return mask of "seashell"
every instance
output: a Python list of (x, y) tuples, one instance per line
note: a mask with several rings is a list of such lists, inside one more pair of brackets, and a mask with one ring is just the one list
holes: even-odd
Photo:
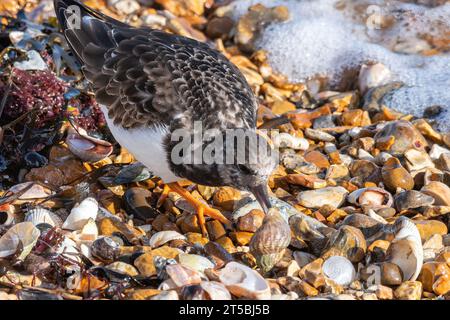
[(93, 197), (88, 197), (72, 209), (69, 215), (62, 226), (62, 229), (73, 230), (78, 230), (82, 229), (85, 224), (91, 219), (95, 220), (97, 216), (98, 210), (99, 208), (98, 203)]
[(28, 211), (26, 215), (25, 220), (31, 222), (36, 226), (40, 224), (47, 224), (53, 227), (60, 227), (64, 223), (63, 222), (60, 217), (48, 209), (38, 207)]
[(213, 269), (215, 266), (210, 260), (202, 256), (194, 254), (187, 254), (183, 253), (178, 256), (178, 258), (179, 262), (182, 266), (187, 267), (198, 272), (202, 273), (207, 269)]
[(450, 206), (450, 187), (445, 184), (441, 182), (435, 181), (431, 181), (423, 187), (422, 186), (421, 192), (422, 192), (434, 198), (436, 200), (435, 201), (434, 205), (439, 206)]
[(269, 283), (257, 272), (246, 266), (236, 262), (229, 262), (219, 273), (219, 280), (234, 296), (251, 299), (262, 300), (270, 299), (271, 295)]
[(137, 269), (133, 266), (124, 262), (120, 261), (116, 261), (106, 266), (106, 270), (107, 269), (123, 274), (131, 276), (137, 276), (139, 273)]
[(332, 280), (338, 284), (344, 286), (348, 285), (354, 281), (356, 277), (356, 273), (355, 269), (353, 265), (347, 258), (340, 256), (332, 256), (326, 260), (323, 264), (322, 269), (324, 275)]
[(222, 283), (214, 281), (203, 281), (199, 284), (207, 294), (208, 295), (210, 300), (232, 300), (231, 295), (229, 291), (227, 289)]
[(435, 165), (430, 157), (426, 152), (422, 150), (410, 149), (404, 153), (404, 155), (406, 159), (406, 167), (410, 172), (415, 171), (416, 171), (428, 168), (433, 168), (436, 166)]
[(187, 267), (183, 266), (179, 264), (172, 264), (166, 266), (166, 271), (170, 278), (177, 287), (182, 287), (188, 285), (198, 284), (202, 281), (200, 273)]
[(77, 243), (73, 240), (67, 237), (64, 237), (64, 239), (56, 249), (56, 253), (60, 254), (71, 259), (72, 260), (79, 262), (81, 262), (81, 258), (79, 256), (79, 252), (77, 248)]
[(161, 246), (170, 241), (175, 240), (186, 240), (185, 236), (175, 231), (161, 231), (154, 234), (152, 236), (149, 241), (149, 244), (152, 248), (156, 248)]
[(6, 227), (11, 225), (15, 223), (15, 220), (14, 207), (8, 204), (5, 204), (0, 206), (0, 227)]
[(120, 245), (109, 237), (102, 237), (97, 239), (92, 243), (91, 250), (91, 254), (95, 257), (100, 259), (104, 261), (112, 261), (116, 260), (119, 256), (120, 252)]
[(291, 238), (291, 233), (289, 225), (280, 215), (277, 209), (271, 208), (266, 215), (261, 226), (252, 237), (249, 245), (250, 251), (256, 259), (258, 265), (264, 273), (270, 271), (277, 262), (281, 260), (285, 250), (289, 245)]
[(375, 187), (369, 188), (364, 188), (356, 190), (348, 195), (347, 200), (349, 202), (360, 206), (366, 208), (375, 208), (377, 209), (383, 207), (391, 207), (394, 201), (392, 196), (390, 193), (383, 189)]
[(84, 161), (89, 162), (96, 162), (101, 160), (110, 155), (113, 151), (113, 147), (111, 143), (98, 139), (89, 136), (85, 130), (81, 128), (77, 128), (77, 130), (70, 128), (65, 142), (66, 142), (70, 151), (79, 158)]
[(7, 191), (11, 193), (16, 194), (21, 193), (24, 189), (28, 189), (26, 191), (21, 194), (21, 195), (17, 198), (21, 200), (38, 199), (45, 198), (52, 194), (52, 192), (48, 189), (44, 187), (39, 184), (31, 182), (25, 182), (16, 185), (12, 187)]
[(12, 255), (16, 253), (19, 248), (22, 250), (18, 257), (19, 260), (23, 260), (30, 253), (37, 241), (40, 235), (40, 231), (30, 222), (23, 222), (15, 225), (10, 228), (0, 239), (0, 258), (7, 257)]
[(179, 298), (178, 293), (174, 290), (165, 290), (167, 291), (163, 291), (157, 295), (151, 297), (150, 300), (179, 300)]
[[(288, 222), (289, 217), (295, 214), (300, 214), (304, 215), (294, 208), (292, 205), (273, 196), (270, 196), (270, 201), (272, 206), (278, 209), (282, 217)], [(258, 201), (254, 200), (253, 199), (246, 203), (241, 207), (235, 210), (232, 214), (232, 219), (237, 222), (239, 218), (247, 214), (252, 210), (256, 209), (263, 210), (261, 206)], [(311, 220), (315, 220), (312, 217)]]
[(389, 69), (384, 65), (380, 63), (375, 63), (377, 64), (369, 65), (363, 64), (360, 70), (358, 80), (358, 84), (360, 92), (364, 94), (368, 89), (376, 87), (387, 84), (391, 77), (391, 73)]
[(182, 287), (180, 294), (181, 301), (182, 300), (206, 300), (206, 293), (203, 288), (199, 285), (195, 285), (189, 285)]
[(306, 150), (309, 148), (309, 144), (307, 140), (303, 138), (297, 137), (294, 136), (288, 133), (279, 133), (272, 138), (272, 142), (273, 142), (275, 148), (290, 148), (296, 150)]
[(78, 241), (94, 241), (98, 236), (98, 228), (94, 219), (90, 218), (87, 223), (83, 226), (81, 230), (73, 232)]
[(416, 280), (421, 270), (423, 263), (423, 249), (420, 234), (415, 224), (409, 219), (403, 216), (396, 220), (394, 224), (386, 226), (386, 231), (395, 234), (395, 237), (388, 249), (386, 261), (393, 263), (399, 266), (403, 274), (403, 281)]
[(118, 174), (113, 178), (113, 183), (119, 185), (128, 183), (144, 181), (152, 177), (152, 174), (146, 166), (139, 162), (134, 163), (129, 165), (120, 170)]
[(395, 195), (394, 199), (396, 209), (400, 212), (405, 210), (418, 208), (425, 206), (430, 206), (435, 202), (434, 198), (421, 192), (413, 190), (408, 190), (399, 193)]

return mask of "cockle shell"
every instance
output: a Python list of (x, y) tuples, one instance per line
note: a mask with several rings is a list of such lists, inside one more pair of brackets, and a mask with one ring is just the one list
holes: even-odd
[(386, 261), (393, 263), (399, 266), (403, 274), (403, 281), (412, 281), (416, 280), (421, 270), (423, 263), (423, 249), (420, 234), (415, 224), (409, 219), (409, 218), (403, 217), (398, 218), (393, 225), (386, 226), (388, 232), (394, 233), (395, 237), (388, 249), (386, 255), (387, 256)]
[(391, 194), (385, 190), (380, 188), (374, 187), (369, 188), (364, 188), (354, 191), (348, 195), (347, 200), (349, 202), (365, 208), (372, 208), (370, 209), (376, 208), (376, 209), (384, 207), (391, 207), (393, 203), (393, 198)]
[(62, 226), (63, 229), (74, 230), (78, 230), (82, 229), (85, 224), (91, 219), (95, 220), (97, 216), (99, 206), (97, 201), (93, 198), (89, 197), (84, 199), (80, 204), (72, 208), (71, 212)]
[(325, 276), (329, 278), (338, 284), (344, 286), (348, 285), (355, 280), (356, 276), (356, 272), (354, 267), (352, 263), (346, 258), (341, 256), (332, 256), (323, 263), (322, 270)]
[(271, 208), (266, 215), (261, 226), (252, 237), (249, 245), (251, 253), (256, 259), (258, 265), (264, 273), (270, 271), (277, 262), (282, 258), (284, 251), (289, 245), (291, 238), (291, 231), (288, 223), (282, 218), (277, 209)]
[(61, 218), (51, 211), (47, 209), (38, 207), (38, 208), (31, 209), (31, 210), (27, 212), (25, 219), (25, 221), (27, 221), (31, 222), (36, 226), (40, 224), (47, 224), (53, 227), (60, 227), (63, 223), (61, 219)]
[(251, 299), (262, 300), (270, 299), (271, 294), (269, 284), (260, 274), (245, 265), (235, 262), (229, 262), (219, 273), (219, 279), (234, 296)]
[(89, 162), (94, 162), (99, 161), (108, 156), (112, 153), (113, 147), (111, 143), (98, 139), (91, 137), (81, 128), (77, 128), (77, 130), (70, 128), (68, 135), (66, 139), (66, 142), (71, 152), (82, 160)]
[(152, 236), (149, 241), (149, 245), (153, 248), (156, 248), (161, 246), (170, 241), (175, 240), (186, 240), (185, 236), (175, 231), (170, 230), (168, 231), (161, 231), (154, 234)]
[(30, 222), (23, 222), (15, 225), (10, 228), (0, 239), (0, 258), (7, 257), (15, 254), (20, 247), (22, 251), (17, 259), (22, 260), (30, 253), (37, 241), (40, 235), (40, 231)]
[(214, 281), (201, 281), (200, 286), (205, 290), (208, 295), (210, 300), (231, 300), (231, 295), (229, 291), (227, 289), (222, 283)]

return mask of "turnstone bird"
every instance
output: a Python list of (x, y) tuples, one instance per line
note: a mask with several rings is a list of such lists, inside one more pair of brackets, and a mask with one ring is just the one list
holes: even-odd
[[(196, 208), (202, 231), (206, 236), (204, 214), (227, 224), (229, 220), (218, 210), (210, 207), (194, 197), (177, 182), (186, 179), (198, 184), (212, 186), (228, 186), (252, 192), (266, 212), (270, 206), (266, 180), (276, 165), (274, 158), (258, 151), (271, 149), (269, 141), (256, 131), (256, 112), (258, 104), (252, 91), (241, 72), (223, 55), (206, 44), (184, 37), (145, 27), (135, 28), (104, 15), (74, 0), (54, 0), (56, 15), (63, 32), (72, 51), (82, 65), (85, 76), (90, 82), (112, 133), (116, 140), (165, 183), (162, 200), (170, 190), (177, 192)], [(256, 139), (257, 144), (245, 143), (244, 147), (235, 143), (229, 145), (222, 143), (218, 150), (226, 157), (232, 153), (232, 161), (194, 162), (174, 161), (173, 152), (180, 141), (173, 141), (173, 134), (181, 130), (194, 137), (194, 127), (200, 121), (203, 130), (213, 130), (214, 134), (200, 141), (200, 146), (190, 146), (204, 151), (211, 143), (223, 141), (229, 129), (244, 129), (246, 135)], [(244, 161), (238, 160), (237, 151), (244, 152)], [(256, 145), (264, 147), (257, 150)]]

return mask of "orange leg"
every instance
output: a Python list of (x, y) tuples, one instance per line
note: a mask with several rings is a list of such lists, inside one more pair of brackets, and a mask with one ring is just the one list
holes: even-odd
[(163, 190), (156, 204), (157, 208), (160, 208), (164, 203), (167, 198), (170, 191), (170, 188), (168, 184), (165, 184), (163, 188)]
[(189, 202), (197, 211), (198, 220), (203, 234), (205, 236), (207, 235), (207, 231), (205, 225), (205, 220), (204, 215), (206, 215), (221, 222), (221, 223), (228, 224), (231, 222), (218, 210), (210, 207), (193, 196), (176, 182), (167, 184), (169, 189), (177, 193)]

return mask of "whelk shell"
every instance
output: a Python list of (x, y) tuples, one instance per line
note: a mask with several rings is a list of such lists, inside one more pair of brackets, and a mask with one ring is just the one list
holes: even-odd
[(0, 258), (7, 257), (15, 254), (17, 250), (21, 247), (22, 251), (17, 259), (23, 260), (30, 253), (37, 241), (40, 235), (40, 231), (30, 222), (23, 222), (15, 225), (10, 228), (0, 239)]
[(329, 278), (335, 282), (340, 285), (345, 286), (349, 285), (356, 277), (356, 273), (355, 269), (353, 265), (347, 258), (340, 256), (332, 256), (323, 263), (322, 270), (325, 276)]
[(270, 299), (271, 294), (268, 282), (257, 272), (246, 266), (236, 262), (229, 262), (219, 273), (220, 282), (225, 285), (228, 290), (235, 296), (251, 299), (264, 300)]
[(403, 216), (398, 218), (393, 225), (386, 226), (387, 230), (395, 234), (395, 237), (387, 251), (387, 261), (395, 264), (399, 266), (403, 273), (403, 281), (411, 280), (412, 281), (416, 280), (421, 270), (423, 263), (423, 250), (421, 238), (418, 230), (415, 224), (409, 219)]
[(175, 240), (186, 240), (185, 236), (175, 231), (161, 231), (154, 234), (152, 236), (149, 241), (149, 244), (152, 248), (156, 248), (161, 246), (170, 241)]
[(82, 229), (85, 224), (91, 219), (95, 220), (97, 216), (99, 205), (98, 207), (98, 203), (94, 198), (88, 197), (82, 201), (79, 205), (74, 207), (71, 212), (62, 226), (63, 229), (74, 230), (78, 230)]
[(261, 226), (252, 237), (249, 245), (251, 253), (256, 259), (258, 265), (264, 273), (271, 270), (276, 263), (281, 260), (284, 252), (284, 249), (288, 247), (291, 239), (291, 233), (289, 225), (282, 217), (279, 213), (277, 209), (271, 208), (266, 215)]

